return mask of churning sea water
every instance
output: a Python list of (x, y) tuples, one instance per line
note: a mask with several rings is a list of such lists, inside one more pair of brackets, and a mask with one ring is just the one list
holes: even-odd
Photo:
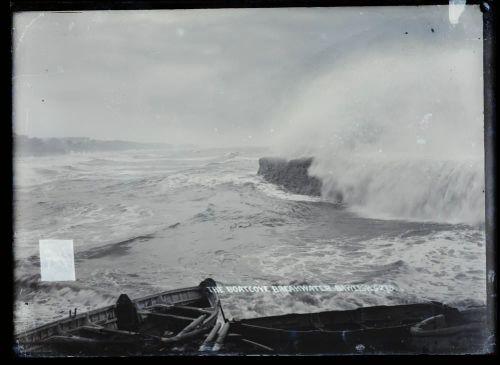
[[(268, 154), (264, 149), (235, 149), (185, 150), (166, 149), (64, 155), (44, 157), (20, 157), (15, 160), (15, 247), (16, 332), (66, 316), (70, 308), (80, 312), (113, 303), (122, 292), (135, 297), (179, 287), (196, 285), (206, 277), (213, 277), (219, 285), (291, 285), (380, 284), (393, 286), (394, 291), (386, 292), (230, 293), (221, 294), (224, 310), (239, 318), (290, 313), (353, 308), (370, 305), (411, 303), (434, 300), (460, 307), (485, 303), (485, 254), (484, 203), (480, 195), (476, 203), (468, 190), (476, 188), (477, 170), (447, 164), (429, 167), (428, 174), (436, 174), (434, 182), (416, 181), (412, 196), (397, 189), (397, 183), (406, 184), (397, 164), (382, 167), (383, 174), (369, 170), (370, 179), (356, 179), (358, 186), (331, 178), (316, 165), (311, 170), (325, 181), (325, 197), (311, 197), (291, 194), (257, 176), (258, 158)], [(40, 282), (39, 239), (69, 239), (74, 241), (76, 281), (60, 282)], [(328, 194), (331, 187), (343, 190), (344, 204), (329, 202)], [(447, 211), (452, 203), (460, 211)], [(388, 188), (391, 172), (394, 185)]]

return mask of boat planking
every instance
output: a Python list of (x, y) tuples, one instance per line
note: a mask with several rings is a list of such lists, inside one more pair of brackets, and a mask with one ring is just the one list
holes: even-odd
[(220, 301), (216, 293), (207, 289), (216, 285), (212, 279), (206, 279), (198, 286), (172, 290), (131, 300), (124, 294), (120, 295), (116, 304), (79, 314), (69, 312), (69, 317), (17, 334), (15, 342), (16, 352), (22, 356), (33, 356), (59, 354), (85, 355), (104, 354), (140, 354), (146, 352), (161, 352), (183, 344), (211, 330), (219, 318)]
[(368, 354), (373, 354), (482, 353), (487, 342), (486, 325), (486, 307), (478, 307), (461, 311), (455, 308), (436, 302), (415, 304), (365, 307), (352, 310), (322, 312), (302, 314), (294, 314), (238, 320), (231, 322), (231, 332), (226, 343), (226, 349), (233, 352), (283, 354)]
[(358, 309), (272, 316), (238, 320), (226, 318), (216, 291), (211, 289), (217, 285), (210, 277), (201, 282), (199, 286), (173, 290), (132, 300), (125, 294), (120, 295), (116, 304), (77, 315), (70, 313), (70, 317), (16, 335), (17, 353), (22, 356), (50, 356), (79, 355), (86, 356), (164, 355), (172, 353), (193, 354), (406, 354), (419, 354), (484, 353), (489, 351), (488, 343), (492, 341), (486, 334), (486, 307), (482, 306), (460, 310), (438, 302), (432, 302), (387, 306), (362, 307)]

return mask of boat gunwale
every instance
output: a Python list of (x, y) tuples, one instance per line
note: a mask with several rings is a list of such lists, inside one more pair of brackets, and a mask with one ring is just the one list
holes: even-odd
[[(354, 329), (338, 330), (310, 329), (312, 330), (297, 330), (277, 328), (260, 326), (241, 323), (232, 323), (232, 325), (237, 327), (239, 326), (248, 327), (261, 330), (265, 330), (271, 332), (276, 332), (290, 334), (288, 333), (307, 334), (337, 334), (344, 335), (347, 333), (355, 333), (369, 331), (374, 331), (381, 330), (379, 331), (400, 329), (406, 328), (410, 328), (416, 324), (412, 323), (386, 327), (371, 327)], [(237, 332), (237, 329), (234, 331)]]
[[(457, 311), (457, 309), (440, 302), (431, 301), (429, 302), (406, 304), (402, 304), (394, 306), (386, 305), (382, 305), (366, 307), (361, 307), (348, 310), (341, 310), (325, 311), (313, 313), (293, 313), (267, 317), (243, 319), (231, 322), (233, 326), (242, 326), (271, 332), (304, 334), (325, 333), (335, 334), (356, 333), (365, 331), (392, 330), (407, 328), (411, 328), (422, 322), (422, 320), (416, 320), (412, 322), (381, 327), (370, 327), (353, 329), (337, 330), (332, 330), (316, 328), (315, 329), (299, 330), (271, 327), (263, 325), (252, 324), (251, 321), (261, 321), (266, 319), (270, 320), (291, 319), (314, 316), (327, 316), (333, 313), (346, 314), (352, 315), (361, 313), (368, 312), (379, 310), (387, 310), (402, 309), (412, 307), (422, 307), (427, 306), (442, 309), (443, 313), (449, 311)], [(351, 322), (355, 322), (355, 318), (351, 318)]]
[(410, 330), (412, 335), (416, 337), (433, 337), (454, 335), (458, 333), (464, 334), (460, 332), (481, 332), (483, 327), (478, 327), (478, 323), (466, 323), (466, 324), (440, 328), (432, 329), (423, 329), (417, 326), (412, 326)]
[[(105, 307), (98, 308), (88, 311), (80, 313), (73, 317), (69, 318), (62, 318), (37, 327), (20, 332), (14, 335), (18, 342), (20, 338), (32, 335), (38, 332), (60, 325), (60, 324), (86, 318), (91, 315), (106, 312), (110, 310), (114, 310), (116, 308), (116, 304), (112, 304)], [(195, 291), (200, 291), (205, 288), (198, 286), (194, 286), (192, 287), (182, 288), (178, 289), (174, 289), (162, 292), (157, 294), (153, 294), (142, 297), (137, 298), (132, 300), (133, 303), (135, 303), (146, 300), (161, 296), (167, 295), (171, 295), (184, 292)]]

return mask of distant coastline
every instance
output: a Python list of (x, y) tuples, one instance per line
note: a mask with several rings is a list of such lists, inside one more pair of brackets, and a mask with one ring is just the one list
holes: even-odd
[(30, 137), (25, 135), (18, 135), (14, 134), (14, 155), (19, 156), (41, 156), (58, 155), (72, 153), (104, 152), (140, 149), (151, 149), (168, 148), (172, 145), (159, 143), (144, 143), (116, 140), (97, 140), (86, 137), (45, 138)]

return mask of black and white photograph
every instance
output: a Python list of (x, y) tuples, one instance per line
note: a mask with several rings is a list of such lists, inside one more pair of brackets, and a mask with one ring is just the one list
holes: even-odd
[(449, 5), (404, 6), (24, 11), (13, 14), (12, 47), (14, 266), (14, 352), (20, 357), (192, 355), (409, 354), (487, 354), (493, 352), (496, 337), (488, 330), (486, 245), (484, 52), (483, 11), (480, 6), (452, 0)]

